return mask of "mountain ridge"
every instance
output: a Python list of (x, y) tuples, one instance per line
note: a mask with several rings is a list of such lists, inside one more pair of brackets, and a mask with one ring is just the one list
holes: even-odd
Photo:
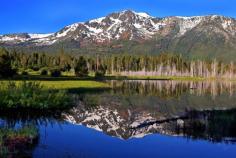
[(195, 16), (191, 17), (173, 16), (161, 18), (154, 17), (146, 13), (141, 13), (130, 10), (124, 10), (124, 11), (112, 13), (106, 16), (84, 22), (80, 22), (69, 25), (54, 33), (48, 34), (27, 34), (29, 33), (0, 35), (0, 45), (8, 47), (30, 47), (34, 48), (47, 47), (55, 47), (62, 44), (67, 45), (69, 48), (78, 49), (85, 53), (89, 47), (89, 51), (94, 52), (98, 51), (98, 46), (102, 52), (127, 52), (131, 49), (134, 54), (136, 50), (137, 54), (141, 52), (145, 53), (176, 52), (198, 56), (202, 56), (203, 53), (207, 56), (216, 56), (223, 55), (219, 52), (227, 52), (229, 56), (236, 55), (236, 19), (219, 15)]

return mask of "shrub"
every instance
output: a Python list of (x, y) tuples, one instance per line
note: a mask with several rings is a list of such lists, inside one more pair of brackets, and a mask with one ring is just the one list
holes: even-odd
[(100, 71), (96, 71), (95, 74), (95, 78), (103, 78), (105, 75), (105, 73)]
[(70, 96), (66, 94), (66, 91), (58, 90), (49, 90), (44, 88), (40, 83), (36, 82), (24, 82), (17, 84), (14, 82), (7, 82), (9, 83), (3, 82), (5, 83), (0, 83), (0, 109), (63, 109), (71, 105), (71, 100)]
[(61, 70), (58, 68), (53, 68), (55, 69), (51, 69), (50, 72), (51, 76), (54, 77), (60, 77), (61, 75)]
[(40, 75), (45, 75), (43, 76), (48, 75), (48, 70), (46, 68), (42, 68), (44, 69), (41, 69)]
[(21, 74), (22, 75), (26, 76), (27, 74), (28, 76), (28, 72), (26, 71), (22, 71)]

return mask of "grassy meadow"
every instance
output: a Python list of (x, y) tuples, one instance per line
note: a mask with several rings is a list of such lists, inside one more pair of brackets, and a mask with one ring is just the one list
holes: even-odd
[[(25, 80), (28, 82), (33, 82), (40, 83), (43, 87), (45, 89), (65, 90), (72, 89), (78, 89), (82, 88), (84, 89), (86, 88), (91, 89), (108, 88), (109, 88), (109, 84), (103, 82), (87, 80), (68, 80), (61, 81), (61, 80), (58, 81), (54, 80), (56, 81), (34, 80)], [(15, 85), (19, 85), (25, 81), (16, 80), (12, 80), (9, 82), (13, 82), (17, 84)], [(5, 85), (10, 81), (6, 80), (2, 80), (0, 83), (2, 83), (2, 85)]]
[[(71, 91), (76, 92), (80, 91), (93, 90), (106, 89), (110, 87), (109, 84), (101, 81), (96, 81), (92, 75), (85, 77), (77, 77), (73, 76), (73, 72), (67, 72), (58, 77), (53, 77), (49, 75), (40, 75), (39, 71), (28, 70), (26, 75), (17, 75), (16, 77), (9, 79), (4, 79), (0, 80), (0, 109), (4, 110), (9, 109), (22, 109), (45, 110), (64, 110), (69, 108), (75, 105), (75, 100)], [(18, 72), (19, 74), (22, 72)]]

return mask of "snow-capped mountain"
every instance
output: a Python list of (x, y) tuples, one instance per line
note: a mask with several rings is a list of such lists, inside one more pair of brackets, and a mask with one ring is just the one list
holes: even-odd
[(178, 16), (174, 17), (158, 18), (151, 16), (146, 13), (139, 13), (129, 10), (111, 14), (105, 17), (100, 18), (88, 21), (84, 23), (77, 23), (67, 26), (58, 32), (50, 34), (26, 34), (28, 33), (16, 34), (4, 35), (0, 36), (0, 43), (21, 43), (28, 42), (33, 43), (39, 45), (51, 45), (57, 42), (70, 39), (80, 42), (87, 41), (100, 43), (123, 39), (136, 40), (145, 40), (153, 38), (157, 34), (167, 35), (175, 29), (176, 29), (175, 37), (183, 36), (187, 32), (198, 26), (203, 25), (210, 22), (215, 22), (221, 25), (223, 31), (227, 34), (234, 36), (236, 35), (236, 20), (234, 19), (216, 15), (210, 16), (182, 17)]
[[(31, 47), (40, 46), (54, 46), (58, 44), (65, 43), (69, 46), (73, 46), (77, 48), (94, 47), (93, 51), (97, 51), (96, 47), (105, 46), (109, 48), (119, 48), (126, 52), (134, 49), (137, 53), (140, 52), (149, 53), (167, 51), (189, 53), (197, 53), (200, 51), (204, 53), (223, 52), (233, 53), (236, 52), (236, 20), (233, 18), (215, 15), (204, 16), (186, 17), (175, 16), (173, 17), (157, 18), (147, 14), (148, 13), (139, 13), (129, 10), (110, 14), (105, 17), (103, 17), (85, 22), (76, 23), (65, 27), (56, 33), (46, 34), (28, 34), (28, 33), (4, 35), (0, 35), (0, 46), (27, 46)], [(126, 48), (121, 41), (137, 42), (131, 44)], [(141, 47), (136, 48), (140, 44), (145, 44)], [(149, 49), (144, 49), (147, 44)], [(103, 51), (108, 52), (105, 48)]]
[(0, 36), (0, 40), (1, 42), (5, 42), (8, 43), (6, 42), (20, 43), (29, 41), (36, 40), (44, 39), (49, 36), (53, 34), (33, 34), (23, 33), (21, 34), (12, 34), (2, 35)]
[(27, 33), (21, 34), (4, 35), (0, 37), (0, 42), (19, 44), (19, 43), (28, 42), (33, 43), (39, 45), (51, 45), (57, 42), (70, 39), (70, 40), (74, 40), (79, 42), (83, 41), (102, 42), (106, 42), (114, 40), (123, 39), (150, 39), (161, 27), (166, 24), (161, 22), (157, 19), (145, 13), (137, 13), (129, 10), (118, 13), (113, 13), (105, 17), (100, 18), (96, 19), (83, 23), (77, 23), (67, 26), (58, 32), (51, 34), (42, 35), (28, 34)]

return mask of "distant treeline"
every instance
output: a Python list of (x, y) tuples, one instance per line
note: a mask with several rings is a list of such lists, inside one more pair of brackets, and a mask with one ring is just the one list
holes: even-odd
[[(236, 77), (236, 68), (235, 63), (224, 63), (220, 61), (216, 60), (191, 60), (184, 57), (178, 54), (162, 53), (158, 55), (94, 55), (95, 56), (88, 55), (84, 55), (81, 57), (77, 57), (73, 55), (66, 53), (65, 54), (62, 48), (57, 54), (41, 53), (24, 53), (15, 51), (7, 52), (10, 54), (11, 62), (12, 67), (18, 69), (28, 69), (39, 70), (43, 68), (52, 68), (56, 67), (61, 69), (63, 71), (69, 71), (74, 69), (79, 66), (86, 67), (88, 72), (100, 72), (109, 75), (136, 76), (177, 76), (200, 77), (223, 77), (232, 78)], [(6, 51), (5, 49), (1, 49), (1, 51)], [(79, 60), (80, 64), (78, 65)]]

